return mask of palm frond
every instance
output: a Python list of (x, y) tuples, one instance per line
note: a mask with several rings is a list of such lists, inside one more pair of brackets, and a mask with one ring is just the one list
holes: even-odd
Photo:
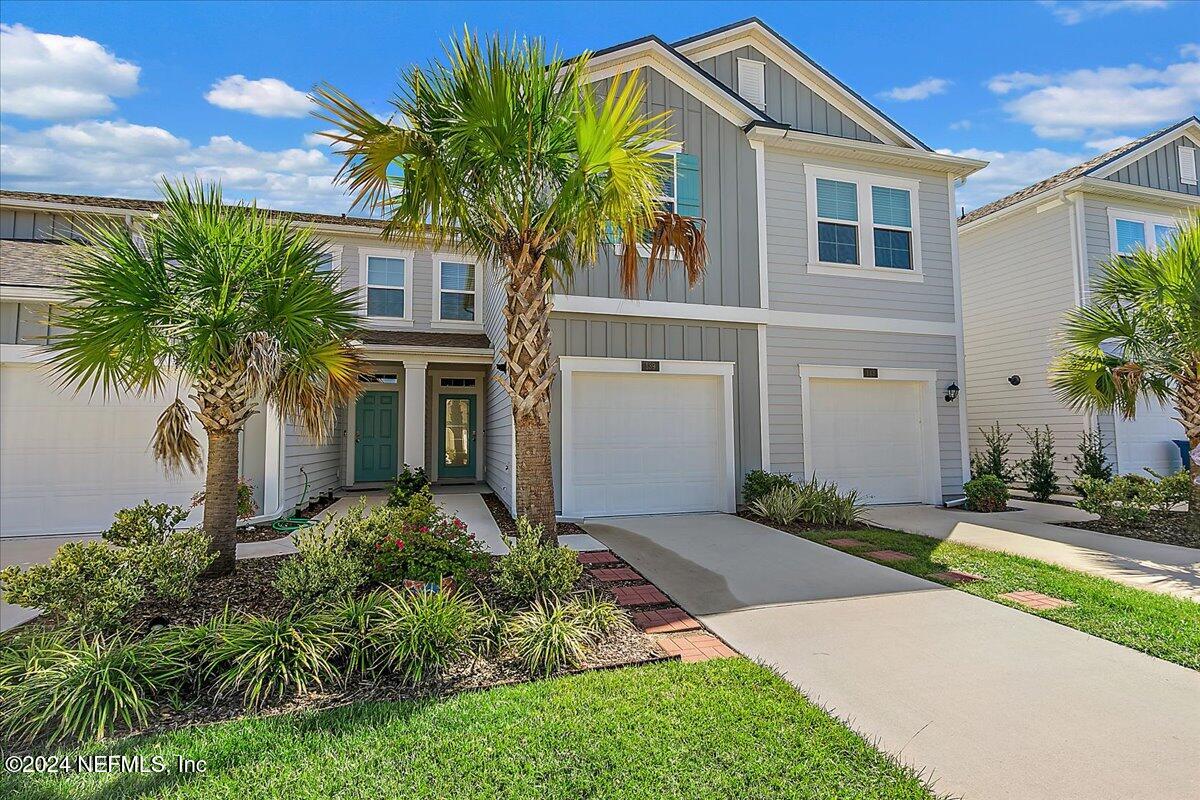
[(171, 473), (177, 473), (185, 469), (193, 473), (199, 472), (202, 462), (202, 451), (198, 440), (193, 436), (188, 427), (192, 415), (190, 410), (181, 399), (176, 398), (162, 413), (158, 418), (152, 438), (152, 451), (155, 458)]

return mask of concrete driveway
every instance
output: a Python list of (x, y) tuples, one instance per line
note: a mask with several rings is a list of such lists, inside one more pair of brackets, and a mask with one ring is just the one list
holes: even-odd
[(1200, 602), (1200, 550), (1061, 526), (1053, 523), (1091, 520), (1097, 517), (1072, 506), (1017, 500), (1011, 502), (1020, 512), (976, 513), (924, 505), (873, 506), (868, 514), (872, 522), (885, 527), (993, 550), (1018, 554), (1053, 563), (1143, 589), (1185, 598)]
[(962, 593), (730, 515), (707, 514), (589, 520), (584, 526), (742, 653), (775, 666), (797, 687), (887, 751), (933, 774), (937, 791), (972, 798), (1027, 800), (1165, 799), (1200, 796), (1200, 674), (1013, 609)]

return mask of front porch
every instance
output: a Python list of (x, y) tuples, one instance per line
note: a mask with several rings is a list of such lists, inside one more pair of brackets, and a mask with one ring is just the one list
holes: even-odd
[(374, 331), (364, 333), (364, 357), (367, 362), (363, 393), (345, 410), (346, 430), (343, 453), (345, 485), (352, 490), (386, 486), (406, 466), (424, 468), (434, 485), (483, 483), (484, 477), (486, 383), (493, 354), (483, 335)]

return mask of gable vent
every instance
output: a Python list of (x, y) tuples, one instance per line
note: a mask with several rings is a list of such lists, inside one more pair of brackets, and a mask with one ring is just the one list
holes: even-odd
[(1196, 148), (1181, 146), (1178, 149), (1180, 181), (1185, 184), (1192, 185), (1197, 185), (1197, 173)]
[(765, 63), (749, 59), (738, 58), (738, 93), (749, 103), (760, 109), (765, 109)]

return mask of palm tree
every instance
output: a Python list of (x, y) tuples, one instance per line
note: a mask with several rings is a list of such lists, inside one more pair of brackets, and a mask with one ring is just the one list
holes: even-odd
[(549, 320), (554, 286), (570, 279), (575, 267), (594, 264), (603, 242), (622, 242), (621, 282), (626, 295), (635, 293), (643, 267), (638, 244), (650, 244), (643, 274), (648, 288), (658, 265), (681, 261), (690, 285), (699, 280), (707, 259), (703, 220), (676, 215), (656, 201), (668, 169), (660, 142), (670, 138), (666, 115), (647, 117), (639, 112), (646, 90), (636, 74), (613, 80), (603, 97), (587, 81), (587, 55), (565, 62), (536, 39), (506, 42), (494, 36), (485, 43), (468, 33), (447, 45), (443, 61), (409, 71), (393, 104), (403, 125), (381, 120), (332, 86), (318, 86), (314, 98), (335, 130), (327, 134), (345, 160), (338, 177), (350, 188), (358, 205), (381, 211), (388, 219), (385, 235), (439, 248), (445, 245), (467, 248), (495, 266), (506, 289), (506, 335), (500, 350), (507, 371), (497, 379), (511, 397), (517, 447), (517, 512), (544, 526), (548, 539), (555, 533), (549, 418), (551, 389), (557, 367), (551, 355)]
[[(159, 418), (152, 440), (153, 455), (170, 471), (200, 469), (202, 448), (187, 426), (193, 418), (204, 428), (208, 442), (203, 526), (217, 555), (209, 573), (222, 574), (234, 569), (238, 465), (238, 433), (261, 399), (301, 423), (312, 436), (323, 437), (331, 430), (335, 409), (359, 393), (359, 360), (349, 339), (357, 320), (352, 295), (315, 270), (324, 255), (323, 244), (310, 233), (253, 206), (224, 204), (219, 186), (162, 182), (162, 211), (135, 229), (108, 218), (83, 223), (84, 243), (74, 246), (66, 271), (69, 306), (58, 322), (66, 331), (50, 340), (49, 349), (57, 377), (64, 386), (112, 394), (174, 395)], [(179, 396), (190, 388), (191, 406)]]
[(1194, 456), (1200, 449), (1200, 211), (1193, 211), (1175, 235), (1154, 252), (1139, 247), (1133, 254), (1114, 256), (1104, 264), (1104, 273), (1096, 285), (1090, 305), (1073, 310), (1065, 322), (1065, 350), (1052, 367), (1051, 382), (1061, 399), (1077, 409), (1117, 410), (1132, 420), (1140, 400), (1152, 398), (1173, 405), (1183, 426), (1192, 451), (1189, 528), (1200, 534), (1200, 469)]

